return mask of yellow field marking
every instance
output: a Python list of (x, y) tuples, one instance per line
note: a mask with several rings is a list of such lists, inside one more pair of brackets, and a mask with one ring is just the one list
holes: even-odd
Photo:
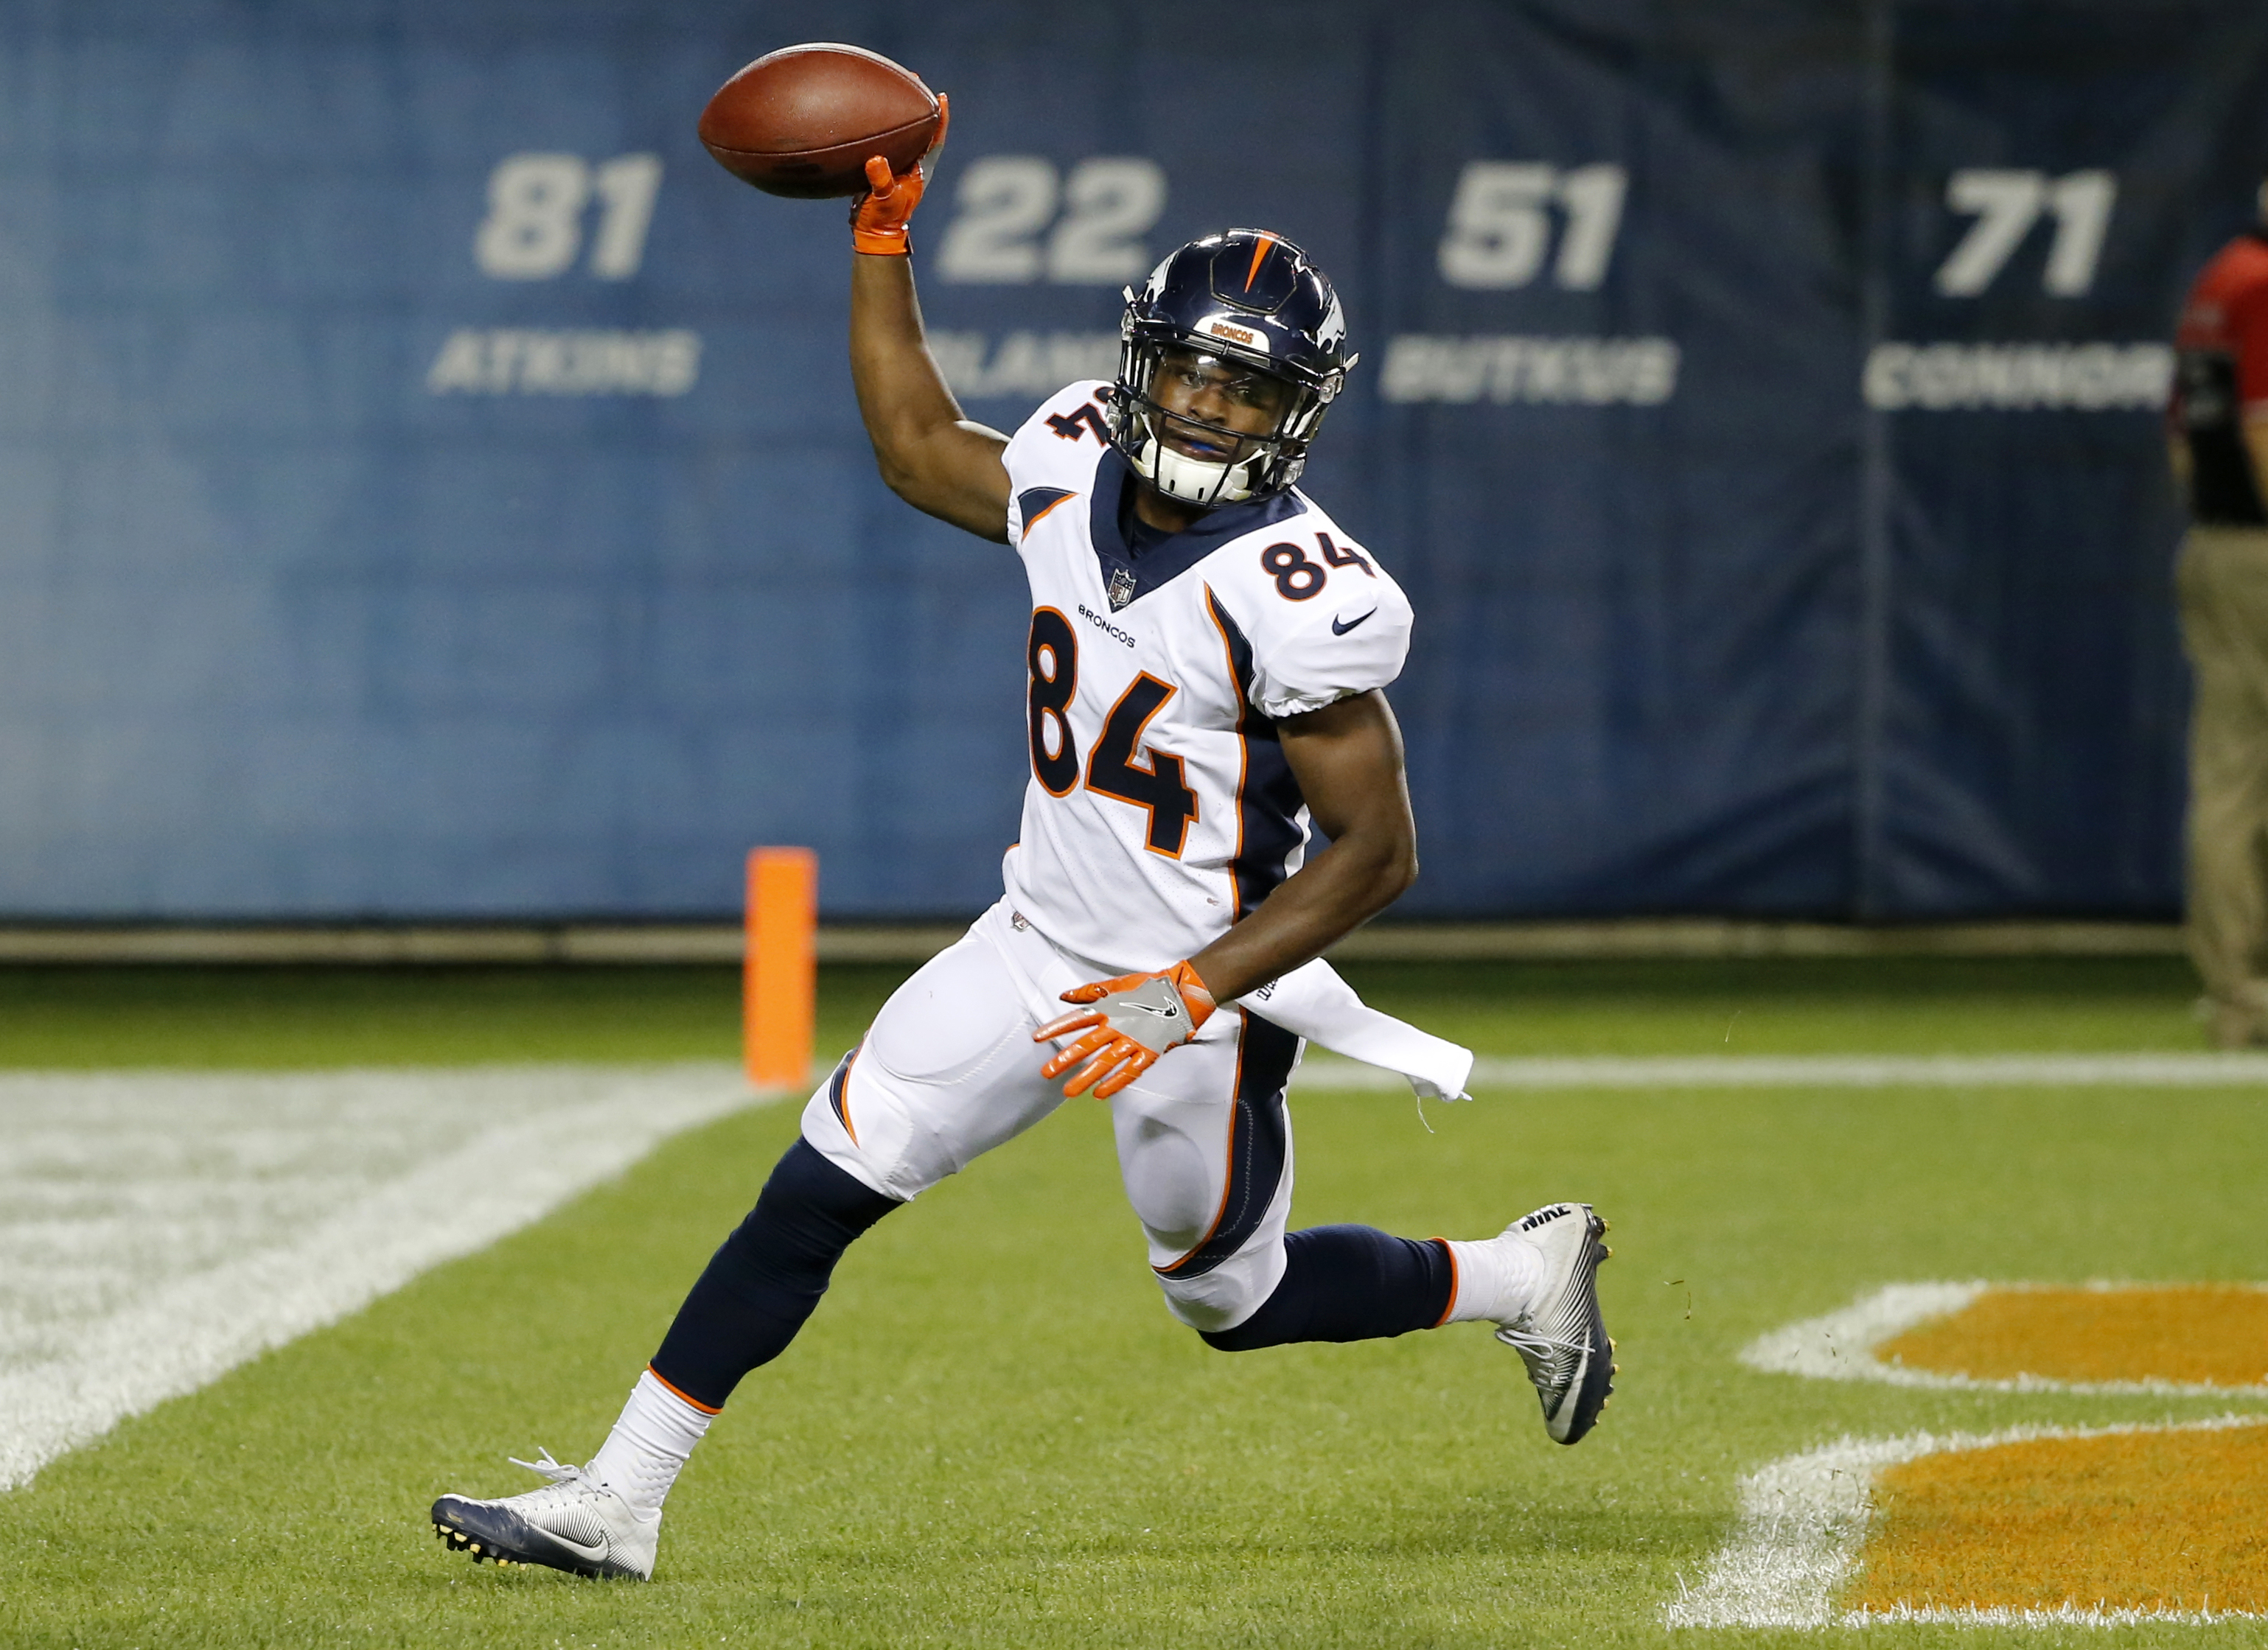
[[(1668, 1626), (1825, 1626), (1909, 1622), (2042, 1626), (2268, 1618), (2268, 1530), (2257, 1511), (2268, 1502), (2268, 1415), (2230, 1415), (2193, 1423), (2079, 1428), (2020, 1426), (2001, 1433), (1841, 1440), (1770, 1463), (1742, 1478), (1740, 1528), (1662, 1612)], [(2268, 1396), (2268, 1288), (2249, 1284), (2095, 1284), (2082, 1285), (1940, 1281), (1886, 1284), (1833, 1313), (1785, 1325), (1753, 1341), (1740, 1355), (1751, 1368), (1815, 1378), (2001, 1391)]]
[(1940, 1281), (1886, 1284), (1833, 1312), (1784, 1325), (1753, 1340), (1739, 1355), (1750, 1368), (1823, 1380), (1876, 1381), (1910, 1387), (2031, 1392), (2268, 1396), (2268, 1289), (2256, 1284), (2148, 1284), (2098, 1282), (2084, 1285)]
[(1992, 1433), (1840, 1439), (1767, 1463), (1741, 1479), (1739, 1523), (1703, 1571), (1662, 1606), (1663, 1624), (1673, 1628), (1865, 1626), (1901, 1621), (2051, 1627), (2157, 1621), (2268, 1620), (2268, 1543), (2255, 1512), (2268, 1490), (2268, 1415), (2228, 1415), (2195, 1422), (2073, 1428), (2023, 1425)]
[(1989, 1289), (1953, 1315), (1911, 1329), (1875, 1345), (1873, 1355), (1884, 1363), (1990, 1381), (2029, 1377), (2080, 1382), (2158, 1381), (2220, 1387), (2268, 1384), (2268, 1291), (2242, 1285), (2159, 1285), (2117, 1287)]
[(2139, 1432), (2088, 1437), (2040, 1438), (1982, 1448), (1928, 1455), (1883, 1469), (1874, 1483), (1875, 1526), (1860, 1551), (1859, 1575), (1843, 1601), (1845, 1608), (1872, 1613), (1935, 1609), (2014, 1610), (2268, 1611), (2268, 1538), (2258, 1513), (2268, 1501), (2268, 1428), (2247, 1427), (2184, 1433)]

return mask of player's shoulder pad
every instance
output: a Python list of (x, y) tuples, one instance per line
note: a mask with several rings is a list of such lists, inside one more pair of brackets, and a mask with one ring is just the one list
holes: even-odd
[(1301, 495), (1305, 511), (1229, 541), (1205, 559), (1204, 576), (1222, 619), (1236, 630), (1248, 659), (1246, 693), (1254, 706), (1270, 717), (1295, 715), (1388, 684), (1398, 676), (1408, 654), (1413, 616), (1407, 597), (1378, 557)]
[(1086, 494), (1093, 490), (1096, 467), (1110, 443), (1103, 410), (1111, 385), (1103, 380), (1081, 380), (1066, 387), (1043, 402), (1011, 438), (1002, 457), (1010, 479), (1011, 500), (1009, 530), (1012, 543), (1020, 541), (1028, 499), (1032, 517), (1069, 493)]

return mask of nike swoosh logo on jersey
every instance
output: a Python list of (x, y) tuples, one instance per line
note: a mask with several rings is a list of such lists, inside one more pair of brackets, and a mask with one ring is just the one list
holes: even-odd
[(1374, 615), (1378, 609), (1374, 608), (1351, 621), (1345, 621), (1334, 617), (1331, 627), (1334, 635), (1343, 636), (1365, 622), (1370, 617)]

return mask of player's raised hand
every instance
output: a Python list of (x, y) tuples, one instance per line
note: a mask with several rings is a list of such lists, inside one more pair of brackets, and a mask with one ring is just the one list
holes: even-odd
[(870, 157), (865, 164), (869, 189), (855, 199), (850, 216), (855, 251), (877, 255), (909, 255), (909, 223), (925, 190), (927, 165), (942, 146), (949, 124), (949, 99), (941, 93), (939, 98), (939, 117), (936, 138), (920, 161), (909, 172), (894, 175), (889, 161), (880, 154)]
[(1190, 1040), (1215, 1009), (1215, 998), (1186, 960), (1164, 971), (1132, 974), (1079, 986), (1061, 994), (1063, 1001), (1092, 1005), (1056, 1019), (1034, 1032), (1035, 1042), (1085, 1033), (1042, 1065), (1042, 1076), (1053, 1079), (1083, 1061), (1087, 1062), (1065, 1086), (1066, 1096), (1076, 1097), (1091, 1088), (1096, 1099), (1108, 1099), (1132, 1083), (1167, 1050)]

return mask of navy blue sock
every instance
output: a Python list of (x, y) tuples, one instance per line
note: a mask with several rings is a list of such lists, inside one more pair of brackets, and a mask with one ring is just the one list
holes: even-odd
[(826, 1293), (835, 1264), (851, 1242), (901, 1203), (873, 1191), (799, 1138), (775, 1167), (753, 1211), (718, 1249), (691, 1290), (652, 1361), (654, 1372), (679, 1392), (711, 1410), (721, 1408), (740, 1379), (784, 1352)]
[(1257, 1313), (1235, 1329), (1201, 1336), (1211, 1347), (1236, 1352), (1304, 1341), (1345, 1342), (1392, 1337), (1437, 1325), (1449, 1308), (1454, 1281), (1454, 1265), (1443, 1244), (1397, 1237), (1367, 1226), (1341, 1224), (1292, 1233), (1286, 1238), (1288, 1264), (1284, 1278)]

